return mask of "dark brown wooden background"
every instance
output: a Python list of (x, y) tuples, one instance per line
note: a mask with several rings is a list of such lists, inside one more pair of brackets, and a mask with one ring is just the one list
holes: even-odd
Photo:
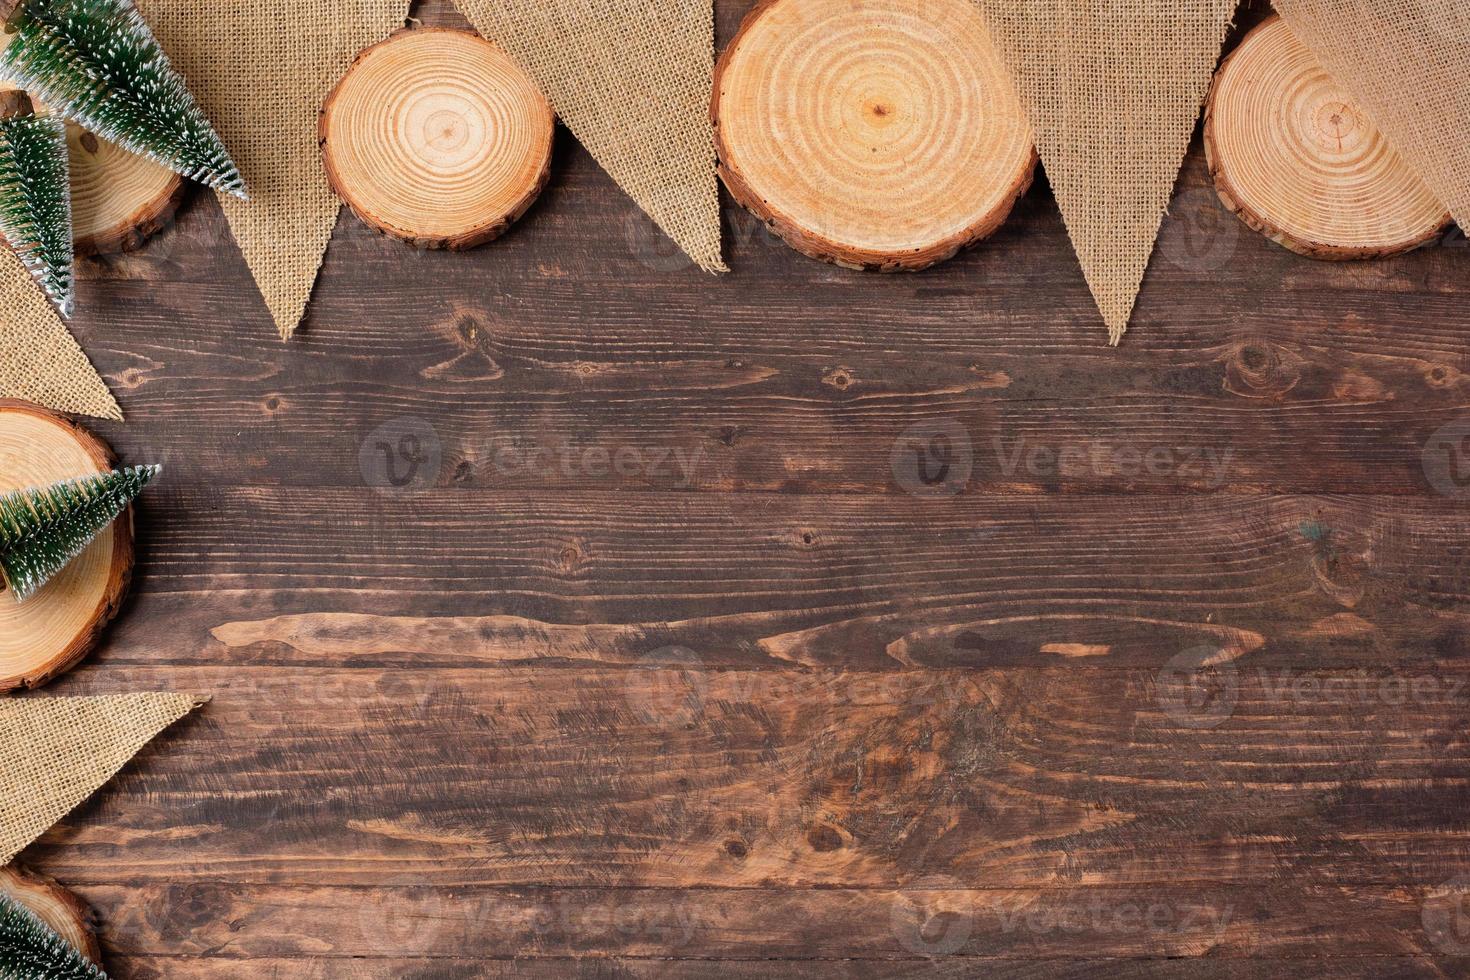
[[(1462, 237), (1399, 259), (1333, 266), (1293, 256), (1250, 232), (1219, 208), (1195, 145), (1124, 346), (1110, 350), (1044, 181), (993, 240), (930, 273), (888, 277), (843, 272), (797, 256), (732, 207), (726, 213), (731, 275), (711, 278), (686, 264), (565, 132), (547, 195), (506, 238), (469, 254), (418, 253), (342, 217), (299, 338), (279, 343), (213, 199), (197, 193), (175, 226), (139, 253), (84, 263), (76, 332), (126, 408), (127, 424), (97, 426), (129, 462), (163, 461), (167, 476), (143, 503), (136, 593), (100, 652), (46, 694), (174, 689), (213, 694), (210, 706), (156, 741), (105, 790), (22, 856), (80, 892), (99, 912), (110, 966), (119, 977), (336, 977), (1464, 976), (1470, 944), (1462, 876), (1469, 874), (1470, 512), (1449, 483), (1456, 420), (1470, 419), (1470, 254)], [(911, 495), (895, 440), (910, 427), (969, 438), (923, 445), (967, 482), (959, 495)], [(1225, 651), (1200, 704), (1178, 701), (1178, 678), (1198, 650)], [(720, 0), (722, 43), (749, 3)], [(1151, 458), (1129, 474), (1081, 460)], [(430, 22), (460, 23), (444, 2), (422, 11)], [(1190, 455), (1226, 462), (1218, 480)]]

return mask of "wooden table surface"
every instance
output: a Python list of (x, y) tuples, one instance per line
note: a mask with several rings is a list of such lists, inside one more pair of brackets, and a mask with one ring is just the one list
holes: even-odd
[[(1392, 261), (1326, 265), (1273, 247), (1221, 209), (1195, 143), (1124, 345), (1110, 349), (1044, 180), (993, 240), (926, 274), (887, 277), (846, 272), (802, 258), (727, 206), (728, 276), (710, 277), (688, 264), (564, 131), (547, 195), (507, 237), (469, 254), (419, 253), (341, 217), (302, 332), (280, 343), (213, 200), (201, 192), (144, 251), (83, 263), (76, 332), (125, 407), (128, 423), (96, 425), (128, 462), (163, 461), (166, 478), (144, 498), (135, 594), (100, 650), (47, 694), (173, 689), (213, 694), (212, 704), (153, 743), (108, 787), (21, 856), (76, 890), (98, 910), (110, 969), (119, 977), (356, 977), (1463, 976), (1470, 965), (1470, 661), (1470, 253), (1463, 237)], [(722, 43), (751, 4), (720, 0)], [(445, 2), (433, 2), (427, 21), (461, 23)]]

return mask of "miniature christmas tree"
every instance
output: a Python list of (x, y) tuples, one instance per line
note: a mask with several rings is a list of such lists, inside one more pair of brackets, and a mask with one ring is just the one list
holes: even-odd
[(60, 119), (34, 115), (29, 98), (22, 91), (0, 94), (0, 232), (63, 316), (71, 315), (73, 250), (68, 153), (64, 124)]
[(0, 495), (0, 577), (19, 602), (25, 600), (79, 555), (101, 530), (108, 526), (161, 470), (156, 465), (129, 468)]
[(0, 57), (0, 75), (38, 96), (50, 109), (130, 151), (142, 154), (185, 176), (244, 197), (243, 181), (223, 144), (173, 68), (131, 0), (0, 0), (0, 14), (8, 5), (16, 8), (6, 25), (15, 34)]
[(105, 974), (46, 925), (28, 909), (7, 895), (0, 893), (0, 978), (7, 980), (106, 980)]

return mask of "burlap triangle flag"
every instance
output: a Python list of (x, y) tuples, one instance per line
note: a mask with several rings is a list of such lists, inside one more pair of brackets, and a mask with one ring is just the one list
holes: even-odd
[(1038, 141), (1038, 149), (1087, 281), (1108, 328), (1111, 344), (1124, 334), (1237, 0), (978, 0), (1013, 75)]
[(1470, 86), (1465, 77), (1470, 68), (1470, 3), (1465, 0), (1276, 0), (1275, 5), (1290, 28), (1341, 86), (1353, 95), (1397, 150), (1451, 212), (1461, 228), (1470, 229), (1470, 145), (1465, 138), (1470, 129)]
[(709, 106), (712, 85), (714, 25), (711, 0), (459, 0), (458, 6), (482, 35), (499, 43), (533, 75), (561, 119), (602, 167), (695, 263), (708, 272), (726, 271), (721, 249), (720, 213)]
[(290, 7), (237, 0), (138, 0), (140, 8), (173, 63), (221, 135), (247, 183), (248, 202), (223, 193), (218, 197), (236, 240), (283, 339), (290, 336), (302, 318), (340, 207), (327, 182), (317, 142), (317, 117), (322, 101), (359, 52), (403, 24), (409, 0), (308, 0)]
[(0, 244), (0, 398), (15, 398), (34, 402), (58, 411), (121, 420), (121, 410), (94, 367), (22, 264), (9, 249)]
[(203, 702), (199, 698), (175, 693), (148, 693), (110, 696), (63, 698), (8, 698), (0, 701), (0, 749), (5, 761), (0, 770), (0, 866), (4, 864), (103, 785), (152, 738)]

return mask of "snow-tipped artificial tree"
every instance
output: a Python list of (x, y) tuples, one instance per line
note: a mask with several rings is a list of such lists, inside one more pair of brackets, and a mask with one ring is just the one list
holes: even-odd
[(7, 895), (0, 893), (0, 976), (8, 980), (106, 980), (105, 974), (41, 921), (34, 913)]
[(68, 153), (64, 123), (59, 118), (35, 115), (30, 100), (23, 92), (0, 93), (0, 232), (63, 317), (71, 314), (73, 291), (72, 269), (73, 249)]
[(140, 466), (64, 481), (45, 487), (30, 488), (0, 495), (0, 580), (23, 602), (79, 555), (93, 539), (129, 505), (160, 471), (159, 466)]
[(132, 0), (0, 0), (0, 14), (13, 7), (6, 26), (14, 35), (0, 57), (0, 75), (37, 96), (48, 108), (130, 151), (142, 154), (185, 176), (244, 197), (244, 183), (224, 145), (171, 65)]

